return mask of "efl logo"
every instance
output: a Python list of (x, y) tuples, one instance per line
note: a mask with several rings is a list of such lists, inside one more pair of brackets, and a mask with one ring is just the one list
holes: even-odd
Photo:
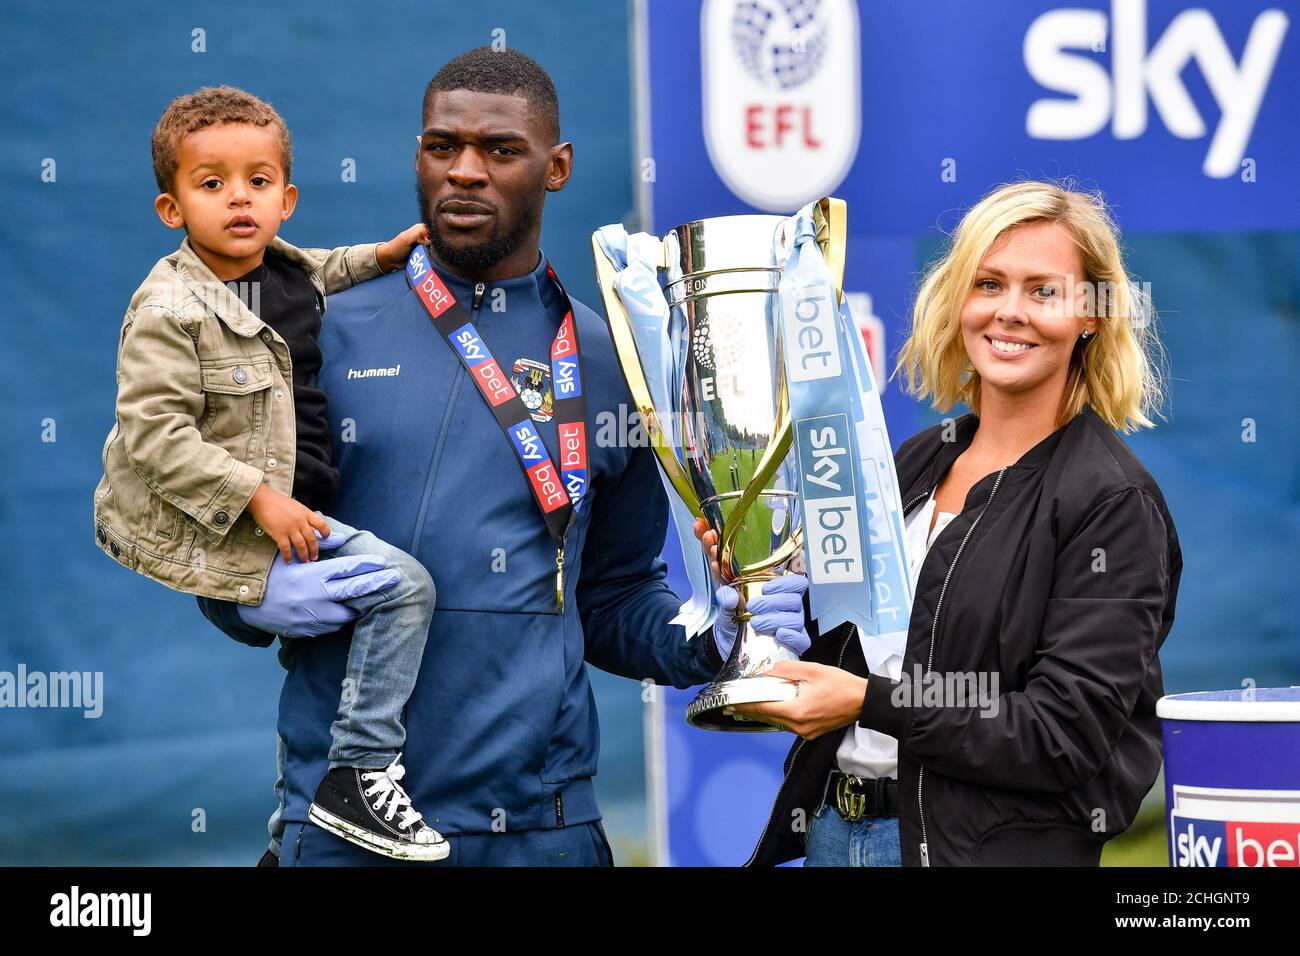
[(1174, 813), (1171, 818), (1171, 828), (1174, 836), (1173, 865), (1179, 867), (1300, 867), (1300, 823), (1221, 820), (1191, 818)]
[[(1254, 20), (1239, 63), (1235, 61), (1212, 14), (1204, 9), (1183, 9), (1149, 45), (1146, 0), (1112, 0), (1110, 19), (1102, 10), (1058, 9), (1042, 14), (1030, 25), (1022, 44), (1027, 72), (1042, 86), (1073, 98), (1042, 98), (1032, 103), (1025, 119), (1028, 135), (1051, 140), (1085, 139), (1101, 132), (1109, 120), (1114, 137), (1123, 141), (1143, 136), (1148, 126), (1148, 97), (1168, 132), (1184, 140), (1204, 139), (1207, 125), (1188, 93), (1182, 75), (1193, 60), (1221, 113), (1201, 169), (1206, 176), (1223, 179), (1238, 172), (1290, 21), (1283, 11), (1266, 9)], [(1098, 56), (1109, 48), (1110, 74)]]
[(856, 158), (860, 136), (859, 26), (856, 0), (705, 0), (701, 14), (701, 41), (704, 127), (707, 150), (720, 177), (733, 193), (754, 207), (783, 213), (832, 192), (844, 179)]
[(805, 513), (805, 531), (811, 579), (816, 584), (861, 583), (864, 577), (854, 473), (856, 467), (850, 439), (850, 424), (846, 415), (836, 414), (800, 420), (795, 425)]

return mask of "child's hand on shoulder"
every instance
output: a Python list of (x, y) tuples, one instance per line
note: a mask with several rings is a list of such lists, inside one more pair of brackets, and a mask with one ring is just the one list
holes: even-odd
[(379, 244), (376, 251), (377, 259), (382, 270), (387, 273), (404, 267), (414, 247), (428, 242), (430, 238), (427, 226), (422, 223), (411, 226), (390, 240)]
[(331, 533), (326, 521), (315, 512), (292, 498), (274, 490), (263, 482), (249, 501), (248, 509), (256, 522), (277, 544), (285, 562), (291, 562), (295, 548), (300, 560), (316, 561), (319, 555), (319, 546), (315, 531), (326, 537)]

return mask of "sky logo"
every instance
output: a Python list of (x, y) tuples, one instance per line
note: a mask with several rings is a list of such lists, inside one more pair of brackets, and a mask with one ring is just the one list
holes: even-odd
[(1270, 821), (1210, 820), (1187, 817), (1174, 813), (1171, 818), (1173, 865), (1179, 867), (1300, 867), (1300, 822)]
[(800, 471), (800, 488), (805, 510), (804, 523), (811, 580), (816, 584), (861, 583), (864, 579), (860, 519), (853, 472), (855, 465), (851, 446), (850, 425), (846, 414), (836, 414), (799, 420), (795, 423)]
[(491, 356), (482, 340), (477, 334), (472, 324), (467, 323), (454, 331), (451, 336), (453, 344), (467, 365), (472, 368), (485, 361), (490, 360)]
[[(1187, 140), (1203, 139), (1208, 133), (1206, 122), (1194, 103), (1182, 78), (1186, 67), (1194, 61), (1221, 114), (1201, 168), (1206, 177), (1225, 178), (1238, 173), (1289, 24), (1287, 14), (1275, 8), (1261, 12), (1253, 22), (1239, 62), (1235, 60), (1212, 14), (1206, 9), (1186, 9), (1177, 14), (1161, 34), (1148, 44), (1147, 0), (1112, 0), (1110, 17), (1101, 11), (1075, 8), (1050, 10), (1033, 20), (1023, 42), (1024, 61), (1030, 76), (1045, 88), (1072, 98), (1045, 97), (1032, 102), (1025, 120), (1029, 136), (1049, 140), (1079, 140), (1099, 134), (1109, 122), (1115, 139), (1126, 140), (1142, 137), (1148, 126), (1148, 102), (1154, 105), (1161, 122), (1176, 137)], [(1109, 48), (1110, 73), (1097, 57)]]
[(580, 373), (577, 361), (570, 359), (558, 358), (554, 366), (554, 389), (556, 397), (560, 399), (569, 398), (578, 398), (582, 393)]
[(529, 466), (546, 459), (546, 453), (540, 437), (529, 421), (525, 420), (511, 428), (510, 435), (515, 445), (518, 456)]

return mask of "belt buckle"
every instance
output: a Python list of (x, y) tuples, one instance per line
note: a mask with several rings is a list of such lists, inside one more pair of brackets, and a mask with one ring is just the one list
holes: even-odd
[(851, 787), (860, 786), (863, 782), (861, 778), (848, 774), (842, 774), (836, 784), (836, 799), (837, 809), (841, 816), (848, 822), (857, 822), (865, 817), (867, 799), (865, 794), (854, 792)]

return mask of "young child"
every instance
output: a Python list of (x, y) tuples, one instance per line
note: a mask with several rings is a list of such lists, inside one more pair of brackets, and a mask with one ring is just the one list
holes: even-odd
[[(290, 184), (291, 143), (286, 124), (271, 106), (241, 90), (223, 85), (180, 97), (168, 106), (152, 135), (153, 165), (160, 193), (154, 207), (166, 226), (187, 232), (178, 251), (159, 261), (131, 299), (118, 344), (116, 422), (104, 445), (105, 472), (93, 497), (97, 543), (118, 562), (176, 590), (252, 605), (260, 605), (273, 560), (317, 560), (320, 536), (348, 536), (333, 554), (380, 554), (402, 579), (390, 587), (345, 603), (358, 611), (337, 720), (331, 726), (330, 768), (309, 810), (310, 820), (357, 845), (398, 860), (445, 859), (450, 849), (442, 836), (426, 825), (401, 786), (402, 711), (413, 688), (434, 609), (434, 583), (423, 566), (405, 552), (322, 514), (337, 486), (324, 394), (315, 383), (322, 359), (317, 340), (327, 294), (403, 266), (415, 243), (428, 240), (425, 226), (413, 226), (388, 242), (326, 250), (298, 249), (275, 236), (296, 207), (297, 188)], [(282, 833), (281, 807), (272, 818), (272, 836)]]

